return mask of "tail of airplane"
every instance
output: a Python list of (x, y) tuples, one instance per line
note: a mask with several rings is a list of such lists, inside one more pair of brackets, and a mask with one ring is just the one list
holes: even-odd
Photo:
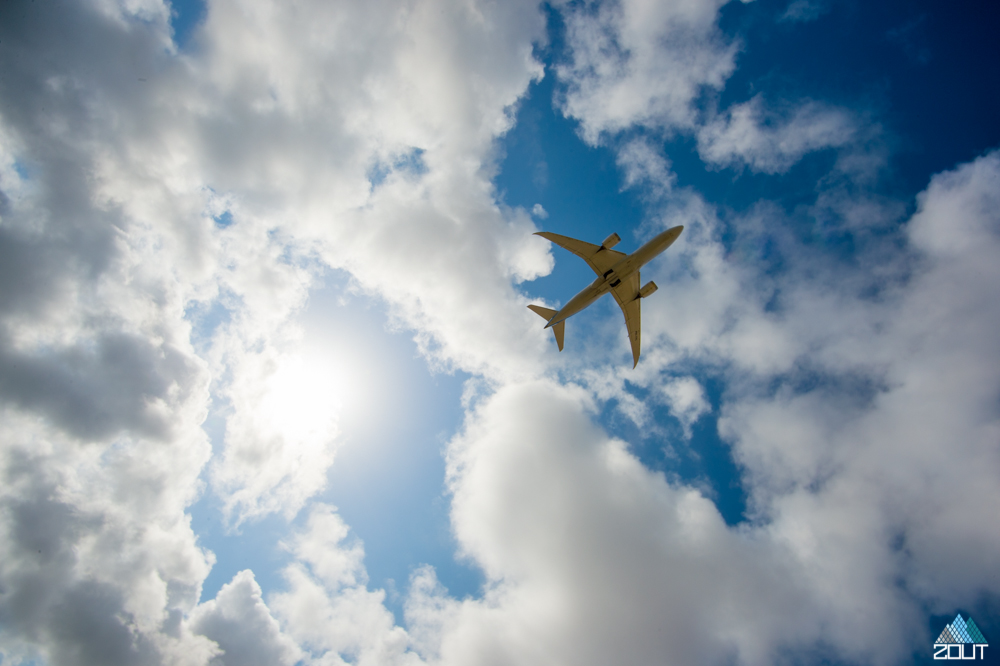
[[(553, 326), (552, 329), (560, 352), (563, 350), (564, 344), (565, 320)], [(528, 305), (527, 307), (547, 321), (551, 320), (557, 311), (536, 305)]]

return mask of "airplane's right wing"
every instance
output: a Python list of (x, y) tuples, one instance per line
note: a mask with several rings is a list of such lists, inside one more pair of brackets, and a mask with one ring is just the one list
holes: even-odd
[(621, 259), (628, 255), (614, 250), (550, 232), (537, 232), (534, 234), (545, 238), (584, 259), (597, 275), (602, 276)]
[(623, 313), (633, 355), (634, 367), (636, 367), (640, 353), (641, 329), (641, 299), (639, 295), (640, 273), (637, 271), (611, 290)]

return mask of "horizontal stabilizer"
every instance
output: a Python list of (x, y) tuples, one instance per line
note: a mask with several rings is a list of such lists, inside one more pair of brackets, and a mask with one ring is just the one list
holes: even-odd
[(537, 305), (532, 304), (527, 306), (527, 307), (547, 321), (551, 320), (552, 317), (556, 314), (556, 310), (551, 309), (547, 308)]
[[(563, 351), (564, 343), (565, 320), (553, 326), (552, 329), (556, 339), (559, 351)], [(551, 320), (557, 311), (537, 305), (532, 304), (527, 307), (547, 321)]]

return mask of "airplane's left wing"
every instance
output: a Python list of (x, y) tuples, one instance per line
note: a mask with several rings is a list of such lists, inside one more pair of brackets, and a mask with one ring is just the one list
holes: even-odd
[(634, 367), (636, 367), (640, 353), (641, 327), (641, 311), (640, 304), (642, 300), (639, 295), (640, 275), (637, 271), (611, 290), (623, 313), (633, 355)]
[(597, 275), (602, 276), (621, 259), (628, 255), (614, 250), (550, 232), (537, 232), (534, 234), (545, 238), (584, 259)]

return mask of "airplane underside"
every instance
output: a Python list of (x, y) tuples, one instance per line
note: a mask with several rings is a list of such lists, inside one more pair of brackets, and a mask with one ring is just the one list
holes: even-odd
[(637, 365), (640, 353), (641, 339), (641, 314), (640, 301), (657, 290), (656, 284), (651, 281), (640, 288), (640, 268), (672, 244), (683, 230), (683, 225), (663, 231), (630, 256), (610, 249), (620, 241), (618, 234), (612, 234), (599, 246), (549, 232), (536, 232), (541, 236), (584, 259), (598, 277), (594, 282), (575, 296), (559, 311), (537, 305), (527, 305), (530, 309), (548, 322), (545, 328), (552, 328), (560, 351), (564, 349), (565, 320), (588, 306), (609, 290), (623, 312), (633, 355), (633, 368)]

